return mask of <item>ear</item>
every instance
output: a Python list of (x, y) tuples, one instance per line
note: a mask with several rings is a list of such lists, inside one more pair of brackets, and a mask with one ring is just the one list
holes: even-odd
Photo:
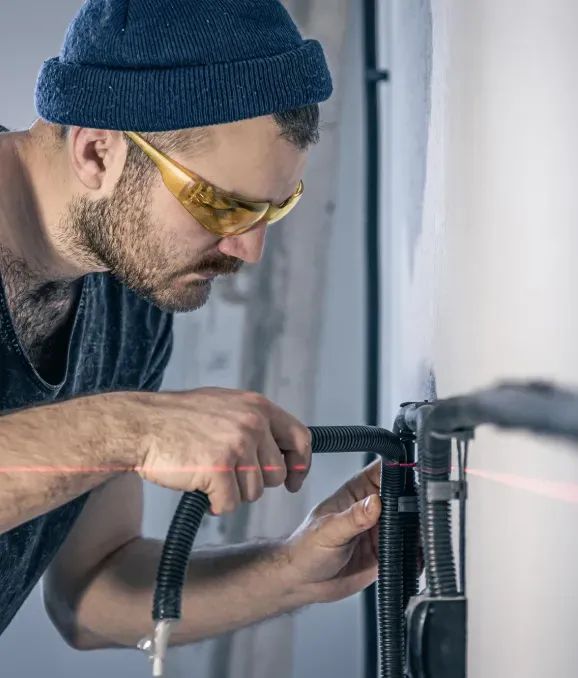
[(121, 132), (79, 127), (71, 127), (68, 136), (68, 151), (73, 171), (82, 184), (88, 189), (102, 193), (103, 195), (110, 194), (118, 181), (125, 166), (127, 149), (126, 142)]

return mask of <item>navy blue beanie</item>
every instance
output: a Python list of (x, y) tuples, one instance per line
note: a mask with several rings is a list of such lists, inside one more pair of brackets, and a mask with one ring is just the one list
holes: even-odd
[(286, 111), (324, 101), (332, 94), (332, 81), (321, 45), (316, 40), (304, 40), (280, 0), (87, 0), (68, 28), (60, 56), (44, 62), (37, 81), (35, 97), (38, 115), (51, 123), (126, 131), (157, 132), (227, 123)]

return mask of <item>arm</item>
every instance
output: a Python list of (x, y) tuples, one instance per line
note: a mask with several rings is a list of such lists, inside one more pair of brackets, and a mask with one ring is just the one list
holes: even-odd
[(0, 416), (0, 534), (66, 503), (137, 464), (138, 433), (134, 418), (127, 415), (126, 394), (111, 394), (80, 398), (61, 403), (31, 408)]
[[(163, 543), (141, 537), (143, 498), (140, 478), (135, 474), (127, 474), (107, 483), (90, 497), (82, 514), (44, 579), (44, 599), (49, 616), (67, 643), (77, 649), (86, 650), (133, 646), (152, 631), (151, 613), (156, 573)], [(282, 543), (267, 543), (199, 550), (192, 554), (183, 600), (183, 620), (173, 631), (173, 644), (191, 643), (292, 611), (305, 604), (293, 588)]]
[[(139, 454), (143, 433), (143, 422), (153, 418), (136, 414), (142, 410), (142, 402), (135, 411), (135, 393), (111, 393), (78, 398), (55, 404), (33, 407), (0, 416), (0, 534), (63, 505), (125, 471), (135, 468), (141, 461)], [(158, 339), (151, 356), (142, 390), (146, 392), (157, 391), (160, 387), (164, 371), (170, 358), (173, 344), (172, 316), (166, 314), (160, 327)]]

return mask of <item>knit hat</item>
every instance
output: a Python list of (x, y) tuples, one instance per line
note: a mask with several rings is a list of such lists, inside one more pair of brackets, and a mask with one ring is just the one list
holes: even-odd
[(87, 0), (69, 26), (59, 57), (44, 62), (37, 81), (35, 96), (37, 113), (45, 120), (57, 124), (126, 131), (157, 132), (227, 123), (286, 111), (324, 101), (332, 94), (331, 78), (321, 45), (316, 40), (305, 40), (279, 0)]

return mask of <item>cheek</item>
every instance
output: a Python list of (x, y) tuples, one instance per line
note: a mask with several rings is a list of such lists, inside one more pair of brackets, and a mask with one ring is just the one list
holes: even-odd
[(150, 214), (153, 227), (157, 233), (157, 237), (163, 239), (167, 246), (189, 254), (193, 252), (202, 252), (214, 248), (218, 241), (217, 237), (207, 232), (184, 208), (162, 183), (161, 186), (156, 186), (151, 190), (150, 201)]

